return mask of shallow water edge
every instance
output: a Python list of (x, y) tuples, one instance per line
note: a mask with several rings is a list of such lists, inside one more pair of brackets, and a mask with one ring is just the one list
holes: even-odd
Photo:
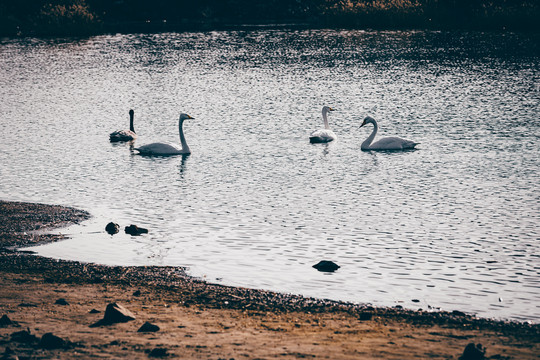
[[(318, 299), (292, 294), (277, 293), (270, 291), (227, 286), (210, 283), (188, 276), (182, 267), (160, 266), (111, 266), (46, 258), (24, 251), (25, 247), (38, 245), (66, 239), (64, 235), (51, 235), (50, 231), (87, 220), (92, 216), (86, 211), (63, 206), (21, 202), (12, 202), (0, 200), (0, 258), (0, 271), (29, 273), (36, 272), (45, 277), (46, 281), (77, 284), (109, 282), (113, 283), (142, 284), (168, 288), (181, 286), (185, 288), (183, 294), (184, 304), (194, 304), (201, 303), (206, 306), (222, 308), (275, 311), (326, 312), (341, 312), (354, 313), (360, 318), (370, 319), (374, 316), (379, 316), (403, 319), (420, 324), (442, 324), (456, 326), (473, 326), (480, 329), (494, 329), (505, 331), (510, 329), (540, 334), (540, 325), (523, 322), (481, 318), (458, 311), (429, 311), (404, 309), (401, 305), (391, 308), (323, 299)], [(204, 295), (198, 292), (204, 287)]]

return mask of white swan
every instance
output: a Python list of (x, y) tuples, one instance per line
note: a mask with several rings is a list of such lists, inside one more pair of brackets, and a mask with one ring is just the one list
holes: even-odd
[(183, 124), (184, 120), (191, 119), (195, 119), (189, 115), (181, 113), (179, 120), (179, 131), (181, 147), (175, 144), (163, 143), (153, 143), (141, 146), (133, 149), (139, 151), (139, 155), (148, 155), (165, 156), (186, 154), (186, 155), (191, 153), (188, 145), (185, 139), (183, 131)]
[(324, 143), (332, 141), (336, 139), (337, 137), (334, 132), (330, 130), (328, 122), (327, 117), (328, 112), (335, 110), (327, 106), (324, 106), (322, 110), (322, 115), (324, 123), (325, 129), (320, 129), (315, 131), (310, 134), (310, 143)]
[(361, 145), (361, 150), (365, 151), (369, 151), (373, 150), (377, 151), (392, 150), (403, 150), (414, 149), (418, 143), (408, 140), (397, 137), (389, 137), (383, 138), (372, 144), (378, 130), (378, 124), (374, 118), (367, 116), (360, 127), (362, 127), (371, 122), (374, 126), (373, 132), (371, 134)]
[(111, 142), (129, 141), (134, 140), (137, 138), (137, 134), (135, 133), (134, 126), (134, 111), (130, 109), (129, 113), (130, 117), (130, 129), (128, 130), (119, 130), (111, 133), (109, 137)]

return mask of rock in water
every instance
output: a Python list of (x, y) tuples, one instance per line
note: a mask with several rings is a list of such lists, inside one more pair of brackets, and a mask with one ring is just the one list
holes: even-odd
[(155, 332), (160, 330), (159, 326), (152, 324), (149, 322), (145, 322), (138, 330), (138, 332)]
[(144, 233), (148, 233), (148, 230), (144, 228), (141, 228), (135, 225), (132, 225), (125, 227), (125, 233), (135, 236), (136, 236), (140, 235)]
[(45, 333), (42, 337), (40, 341), (39, 346), (44, 349), (57, 349), (64, 348), (68, 347), (69, 341), (67, 341), (51, 333)]
[(107, 224), (105, 228), (106, 232), (110, 234), (111, 235), (113, 235), (119, 232), (120, 227), (119, 224), (118, 224), (111, 222)]
[(312, 266), (316, 269), (319, 271), (324, 272), (333, 272), (340, 268), (337, 264), (331, 261), (328, 261), (324, 260)]
[(116, 303), (112, 303), (107, 305), (104, 316), (104, 318), (93, 324), (89, 327), (94, 327), (106, 325), (110, 325), (116, 323), (129, 322), (127, 321), (135, 320), (135, 316), (133, 313), (122, 306)]
[(486, 359), (485, 355), (486, 349), (480, 344), (469, 343), (465, 348), (463, 353), (461, 357), (459, 357), (459, 360), (481, 360)]

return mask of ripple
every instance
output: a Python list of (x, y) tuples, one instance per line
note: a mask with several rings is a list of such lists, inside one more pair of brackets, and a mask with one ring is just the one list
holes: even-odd
[[(535, 37), (519, 34), (335, 31), (264, 31), (246, 32), (173, 33), (98, 36), (78, 41), (17, 39), (0, 41), (0, 95), (3, 100), (0, 121), (8, 131), (0, 145), (1, 198), (81, 206), (97, 216), (89, 223), (74, 229), (71, 240), (38, 248), (41, 255), (111, 264), (189, 266), (192, 275), (226, 284), (253, 287), (390, 306), (415, 298), (448, 310), (474, 311), (483, 316), (540, 321), (538, 266), (540, 197), (535, 190), (540, 182), (538, 153), (540, 82), (538, 57), (525, 49), (535, 49)], [(197, 118), (184, 128), (193, 154), (185, 158), (147, 158), (134, 155), (127, 144), (109, 144), (107, 134), (125, 124), (129, 108), (134, 108), (139, 142), (178, 141), (177, 118), (181, 110)], [(361, 141), (370, 133), (358, 124), (367, 113), (380, 120), (380, 136), (399, 135), (420, 141), (420, 151), (401, 153), (367, 153), (359, 151)], [(329, 120), (340, 139), (324, 147), (306, 142), (308, 133), (321, 125), (320, 108), (323, 104), (336, 107)], [(134, 239), (122, 233), (112, 238), (92, 233), (111, 220), (124, 224), (136, 223), (152, 229), (147, 236)], [(330, 257), (342, 267), (333, 275), (318, 274), (310, 265)]]

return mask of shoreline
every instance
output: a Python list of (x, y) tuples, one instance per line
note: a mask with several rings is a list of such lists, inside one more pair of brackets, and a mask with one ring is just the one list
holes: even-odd
[[(44, 258), (17, 251), (11, 248), (64, 239), (62, 235), (50, 235), (41, 231), (84, 221), (91, 216), (87, 212), (62, 206), (0, 201), (0, 274), (4, 283), (0, 288), (0, 317), (6, 315), (21, 326), (0, 326), (0, 355), (7, 347), (20, 358), (66, 358), (109, 357), (148, 358), (154, 349), (165, 349), (162, 357), (201, 358), (331, 358), (335, 359), (424, 357), (443, 358), (458, 358), (468, 343), (482, 344), (487, 349), (485, 358), (516, 359), (537, 358), (540, 348), (540, 325), (478, 318), (458, 312), (429, 312), (368, 306), (251, 289), (211, 284), (189, 277), (182, 268), (147, 266), (132, 267), (107, 266)], [(51, 332), (64, 339), (69, 339), (69, 345), (55, 350), (43, 350), (37, 342), (22, 343), (12, 339), (12, 334), (26, 328), (38, 336)], [(130, 322), (92, 328), (88, 326), (102, 317), (106, 304), (117, 302), (135, 314), (136, 319)], [(136, 332), (145, 320), (158, 325), (160, 330), (152, 333)], [(65, 299), (69, 306), (60, 306), (54, 302), (60, 298)], [(93, 308), (101, 312), (94, 314), (88, 312)]]

